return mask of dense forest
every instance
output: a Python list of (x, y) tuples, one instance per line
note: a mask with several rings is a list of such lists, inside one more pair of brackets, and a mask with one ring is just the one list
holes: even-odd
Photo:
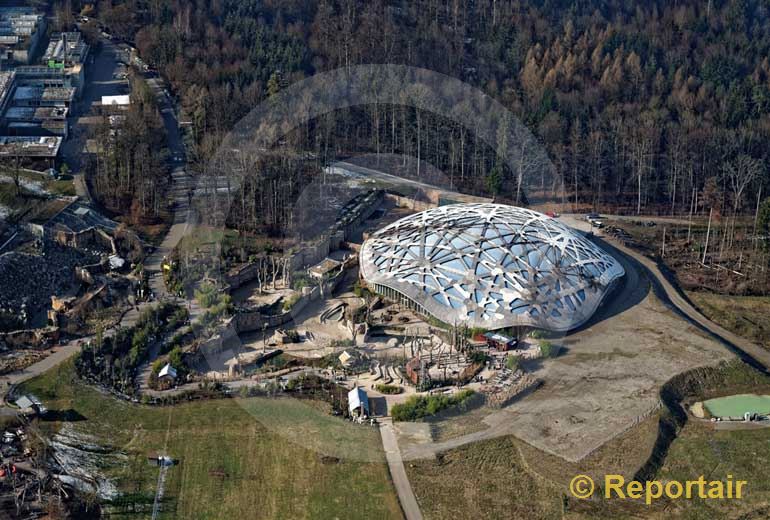
[[(104, 0), (98, 4), (99, 17), (116, 36), (135, 42), (142, 56), (168, 78), (193, 123), (197, 158), (204, 162), (230, 128), (254, 106), (291, 83), (318, 72), (360, 64), (393, 63), (422, 67), (459, 78), (491, 95), (514, 113), (542, 142), (569, 191), (569, 202), (632, 213), (686, 214), (690, 212), (753, 213), (762, 194), (768, 192), (767, 150), (770, 116), (770, 14), (766, 3), (759, 0), (699, 0), (632, 2), (617, 0), (473, 0), (372, 1), (338, 0)], [(498, 165), (494, 150), (477, 143), (472, 129), (433, 114), (381, 106), (382, 110), (349, 109), (309, 124), (293, 143), (319, 153), (322, 161), (359, 152), (421, 153), (421, 158), (446, 172), (466, 190), (515, 200), (513, 172)], [(270, 220), (269, 211), (256, 211)]]

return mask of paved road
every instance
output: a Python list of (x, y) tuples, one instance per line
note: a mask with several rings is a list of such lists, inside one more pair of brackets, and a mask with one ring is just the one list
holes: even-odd
[[(171, 185), (167, 195), (173, 204), (173, 219), (172, 224), (161, 243), (144, 261), (144, 267), (149, 277), (150, 289), (159, 300), (171, 299), (180, 304), (188, 306), (191, 322), (203, 311), (196, 303), (180, 299), (168, 293), (163, 279), (162, 268), (163, 259), (170, 254), (187, 232), (188, 228), (190, 192), (193, 186), (192, 176), (188, 173), (185, 167), (186, 152), (183, 138), (179, 126), (175, 108), (162, 79), (157, 76), (146, 80), (156, 97), (166, 132), (168, 149), (172, 160)], [(159, 354), (160, 344), (155, 344), (152, 348), (147, 362), (140, 367), (138, 378), (142, 387), (146, 388), (150, 377), (152, 364)]]
[(384, 418), (380, 420), (380, 431), (383, 445), (391, 476), (397, 492), (401, 506), (407, 520), (422, 520), (422, 515), (416, 498), (412, 489), (406, 473), (394, 430), (391, 419), (389, 418)]
[[(57, 366), (61, 363), (69, 359), (80, 351), (81, 345), (89, 341), (92, 337), (86, 337), (69, 343), (66, 345), (56, 346), (51, 349), (54, 353), (39, 361), (23, 369), (0, 376), (0, 406), (4, 403), (4, 399), (7, 392), (11, 387), (41, 374)], [(150, 302), (146, 302), (137, 307), (128, 310), (122, 317), (118, 324), (104, 331), (105, 336), (111, 336), (119, 327), (129, 327), (135, 324), (141, 312), (147, 307), (154, 304)]]
[[(120, 49), (110, 41), (102, 39), (102, 44), (98, 52), (93, 55), (93, 63), (87, 66), (87, 74), (85, 87), (71, 114), (72, 118), (78, 118), (84, 115), (89, 115), (94, 102), (101, 101), (101, 96), (128, 94), (128, 83), (124, 80), (115, 79), (114, 75), (117, 71), (121, 54)], [(73, 173), (78, 173), (83, 166), (82, 161), (82, 151), (86, 141), (88, 130), (87, 125), (76, 124), (62, 146), (62, 157)]]
[(24, 369), (10, 373), (0, 377), (3, 387), (3, 395), (8, 386), (20, 383), (38, 375), (58, 365), (64, 361), (70, 358), (80, 350), (80, 345), (72, 341), (70, 344), (54, 348), (54, 353)]
[(76, 193), (77, 196), (83, 201), (89, 203), (93, 202), (90, 195), (86, 181), (84, 173), (73, 174), (73, 181)]
[(421, 181), (398, 176), (381, 171), (372, 169), (344, 161), (333, 164), (333, 167), (340, 169), (394, 186), (408, 186), (425, 190), (432, 190), (438, 192), (440, 196), (445, 196), (450, 197), (454, 200), (470, 203), (476, 203), (491, 202), (493, 199), (460, 193), (450, 189), (438, 186)]

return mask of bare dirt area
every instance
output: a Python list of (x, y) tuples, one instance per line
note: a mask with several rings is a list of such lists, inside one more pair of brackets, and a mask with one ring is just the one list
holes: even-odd
[(534, 374), (546, 381), (544, 386), (522, 401), (507, 408), (496, 421), (510, 420), (513, 434), (544, 451), (558, 455), (570, 461), (578, 461), (614, 437), (642, 420), (658, 407), (660, 386), (674, 375), (691, 368), (732, 357), (725, 349), (692, 326), (672, 315), (653, 294), (631, 310), (566, 338), (567, 354), (543, 364)]
[(544, 452), (572, 462), (582, 460), (616, 437), (655, 414), (659, 406), (659, 390), (664, 383), (677, 374), (695, 367), (714, 364), (733, 357), (727, 349), (678, 316), (661, 302), (650, 289), (650, 283), (643, 268), (617, 251), (611, 251), (622, 262), (627, 274), (624, 282), (586, 326), (553, 342), (562, 346), (562, 353), (553, 360), (527, 362), (526, 368), (545, 383), (542, 387), (518, 401), (480, 419), (488, 427), (439, 442), (415, 442), (414, 438), (398, 439), (405, 460), (432, 457), (437, 453), (473, 442), (511, 434)]

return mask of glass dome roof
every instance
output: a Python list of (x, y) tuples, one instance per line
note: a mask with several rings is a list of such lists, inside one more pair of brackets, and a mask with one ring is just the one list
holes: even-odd
[(493, 329), (524, 325), (551, 330), (569, 330), (585, 322), (595, 311), (613, 282), (626, 274), (619, 263), (593, 243), (559, 221), (537, 212), (507, 205), (486, 203), (482, 204), (458, 204), (439, 207), (408, 216), (374, 233), (363, 245), (360, 255), (361, 274), (368, 283), (388, 287), (410, 298), (439, 320), (446, 323)]

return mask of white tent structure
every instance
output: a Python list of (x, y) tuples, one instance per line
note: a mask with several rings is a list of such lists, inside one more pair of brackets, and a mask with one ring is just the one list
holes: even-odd
[(177, 376), (177, 372), (175, 368), (168, 363), (158, 372), (158, 379), (162, 379), (166, 378), (171, 380), (175, 380)]
[(353, 414), (358, 413), (359, 416), (370, 415), (369, 399), (364, 389), (360, 387), (356, 386), (348, 394), (349, 413)]

